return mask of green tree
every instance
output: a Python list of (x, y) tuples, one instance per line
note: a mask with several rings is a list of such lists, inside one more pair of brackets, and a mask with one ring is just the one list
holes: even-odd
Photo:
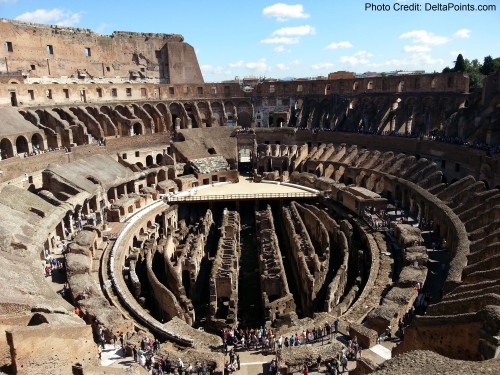
[(493, 59), (490, 54), (489, 56), (484, 57), (484, 59), (482, 67), (481, 66), (480, 72), (484, 75), (488, 75), (495, 71), (495, 69)]
[(454, 72), (462, 72), (466, 71), (465, 61), (462, 55), (463, 54), (459, 54), (456, 59), (454, 68), (453, 69)]
[(471, 61), (465, 58), (464, 63), (464, 71), (468, 74), (469, 78), (469, 87), (471, 91), (478, 90), (476, 89), (481, 89), (483, 85), (483, 81), (485, 77), (481, 72), (482, 65), (480, 64), (478, 58)]

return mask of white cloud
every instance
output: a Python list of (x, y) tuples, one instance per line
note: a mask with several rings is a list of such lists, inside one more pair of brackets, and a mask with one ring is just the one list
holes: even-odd
[(400, 35), (399, 38), (402, 39), (412, 38), (413, 43), (417, 44), (428, 45), (440, 45), (448, 43), (451, 40), (447, 37), (435, 35), (434, 33), (424, 30), (412, 30), (414, 31), (407, 32)]
[(219, 66), (215, 66), (208, 64), (206, 65), (202, 65), (201, 68), (203, 74), (229, 74), (232, 72), (231, 71), (222, 67)]
[(337, 49), (352, 48), (353, 46), (351, 42), (347, 41), (342, 41), (340, 42), (334, 42), (324, 48), (327, 49)]
[(272, 33), (271, 35), (276, 36), (297, 36), (314, 35), (316, 32), (315, 28), (308, 25), (303, 25), (305, 26), (291, 27), (285, 27), (277, 30)]
[(277, 70), (281, 71), (285, 71), (289, 70), (289, 67), (284, 64), (280, 63), (276, 64), (276, 66)]
[(315, 64), (310, 67), (314, 70), (321, 70), (329, 68), (331, 68), (335, 65), (331, 63), (321, 63), (319, 64)]
[(267, 7), (263, 9), (263, 15), (268, 17), (272, 17), (281, 22), (289, 19), (298, 18), (309, 18), (310, 14), (304, 13), (303, 5), (299, 4), (295, 5), (289, 5), (281, 3), (278, 3)]
[(17, 20), (27, 22), (49, 24), (53, 24), (61, 26), (73, 26), (77, 25), (80, 21), (82, 13), (76, 13), (56, 8), (50, 10), (44, 9), (38, 9), (32, 12), (27, 12), (20, 15), (15, 18)]
[(260, 43), (267, 44), (282, 44), (287, 45), (300, 43), (298, 38), (280, 37), (275, 37), (273, 38), (268, 38), (260, 41)]
[(438, 58), (434, 58), (428, 54), (424, 53), (416, 53), (405, 59), (395, 59), (387, 60), (383, 62), (379, 63), (372, 63), (368, 64), (368, 67), (373, 68), (388, 68), (399, 69), (403, 68), (410, 69), (422, 69), (422, 67), (427, 67), (430, 69), (434, 69), (443, 65), (444, 63), (443, 59)]
[(350, 65), (351, 66), (366, 65), (370, 64), (368, 58), (374, 55), (366, 51), (359, 51), (354, 54), (350, 56), (341, 56), (339, 60), (342, 63)]
[(464, 29), (466, 28), (462, 29), (461, 29), (455, 32), (453, 35), (458, 38), (462, 38), (466, 39), (470, 37), (471, 33), (471, 30), (469, 29)]
[(287, 49), (283, 46), (278, 46), (274, 48), (274, 52), (279, 53), (291, 52), (291, 50)]
[(267, 63), (266, 58), (262, 58), (254, 62), (245, 62), (244, 60), (240, 60), (234, 63), (231, 63), (228, 65), (232, 68), (245, 68), (253, 72), (262, 73), (264, 73), (270, 71), (271, 69)]
[(431, 50), (431, 48), (426, 46), (415, 45), (413, 46), (404, 46), (404, 51), (408, 53), (419, 53), (430, 52)]

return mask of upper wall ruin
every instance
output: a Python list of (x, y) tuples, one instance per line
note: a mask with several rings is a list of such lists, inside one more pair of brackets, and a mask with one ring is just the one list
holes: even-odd
[(67, 80), (75, 79), (84, 82), (102, 79), (107, 83), (110, 79), (114, 82), (137, 81), (146, 81), (172, 83), (203, 83), (203, 77), (193, 47), (185, 43), (182, 35), (122, 32), (115, 32), (110, 35), (101, 35), (88, 29), (33, 24), (1, 19), (0, 24), (0, 33), (4, 36), (5, 46), (0, 52), (0, 71), (7, 73), (20, 71), (27, 82), (47, 77), (46, 83), (51, 83), (56, 79), (57, 83), (63, 83)]

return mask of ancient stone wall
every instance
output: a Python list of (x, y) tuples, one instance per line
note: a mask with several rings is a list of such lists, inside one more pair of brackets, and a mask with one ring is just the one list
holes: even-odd
[(278, 318), (289, 313), (294, 312), (296, 308), (293, 296), (290, 292), (277, 237), (275, 230), (271, 208), (268, 205), (266, 210), (256, 212), (256, 225), (257, 237), (259, 245), (259, 270), (261, 282), (261, 287), (265, 316), (266, 321), (274, 321)]
[(111, 35), (101, 35), (86, 29), (26, 23), (1, 19), (0, 30), (10, 44), (10, 48), (1, 50), (2, 71), (21, 71), (26, 75), (28, 81), (43, 77), (66, 79), (68, 83), (72, 80), (91, 82), (99, 79), (121, 77), (121, 82), (140, 80), (147, 80), (177, 83), (204, 83), (193, 47), (183, 42), (182, 35), (123, 32), (115, 32)]
[(218, 244), (216, 256), (214, 260), (209, 280), (210, 298), (210, 309), (211, 319), (216, 320), (221, 320), (228, 324), (234, 324), (237, 320), (238, 282), (240, 251), (240, 218), (238, 212), (225, 209), (223, 213), (221, 231), (221, 235)]
[(11, 350), (13, 368), (15, 374), (31, 374), (35, 373), (70, 374), (72, 365), (78, 362), (87, 365), (97, 365), (96, 346), (93, 339), (92, 328), (86, 325), (53, 325), (44, 324), (37, 326), (15, 328), (7, 332), (7, 337)]
[(292, 202), (289, 207), (282, 207), (283, 223), (289, 254), (290, 252), (295, 276), (300, 289), (303, 313), (307, 314), (311, 313), (312, 306), (318, 292), (321, 288), (325, 279), (328, 268), (329, 259), (326, 261), (320, 258), (315, 249), (303, 220), (299, 212), (301, 206), (296, 203)]
[(324, 305), (324, 311), (328, 312), (332, 312), (339, 303), (344, 294), (348, 278), (349, 248), (346, 234), (342, 231), (336, 221), (332, 218), (324, 211), (312, 205), (303, 205), (309, 210), (318, 217), (321, 222), (325, 227), (327, 229), (330, 241), (330, 268), (337, 264), (339, 265), (336, 270), (335, 276), (328, 286)]
[(190, 230), (190, 232), (186, 238), (182, 240), (183, 246), (177, 246), (176, 253), (180, 251), (180, 254), (176, 254), (177, 271), (179, 275), (185, 270), (189, 272), (190, 278), (190, 295), (192, 299), (196, 292), (195, 287), (194, 287), (197, 281), (201, 263), (203, 257), (207, 255), (206, 247), (207, 245), (207, 239), (214, 224), (212, 212), (211, 210), (207, 210), (205, 214)]
[(152, 268), (152, 260), (153, 258), (152, 251), (146, 251), (147, 272), (148, 282), (152, 292), (154, 299), (160, 310), (164, 313), (168, 321), (174, 317), (177, 317), (187, 322), (192, 325), (193, 321), (181, 305), (173, 292), (159, 281)]

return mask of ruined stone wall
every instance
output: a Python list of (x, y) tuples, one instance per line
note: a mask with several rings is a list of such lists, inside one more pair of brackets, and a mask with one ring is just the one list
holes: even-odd
[(210, 297), (210, 313), (213, 319), (217, 319), (216, 315), (222, 303), (228, 304), (225, 320), (226, 324), (231, 324), (237, 321), (238, 283), (239, 265), (239, 261), (241, 253), (240, 246), (240, 218), (238, 212), (225, 209), (223, 213), (221, 232), (221, 236), (219, 240), (215, 259), (212, 268), (209, 281)]
[(148, 79), (176, 83), (204, 83), (193, 47), (183, 42), (182, 35), (125, 32), (121, 31), (108, 36), (98, 34), (86, 29), (26, 23), (2, 19), (0, 23), (0, 31), (12, 48), (1, 50), (0, 57), (4, 65), (0, 67), (4, 71), (22, 71), (31, 80), (41, 77), (59, 78), (63, 77), (89, 80), (104, 78), (121, 77), (128, 80)]
[(283, 227), (289, 251), (291, 255), (295, 276), (302, 296), (302, 308), (304, 313), (307, 314), (311, 312), (312, 304), (316, 297), (317, 293), (321, 287), (325, 277), (327, 267), (319, 260), (304, 223), (299, 213), (296, 202), (292, 202), (289, 207), (282, 207)]
[(314, 250), (318, 257), (318, 260), (321, 264), (321, 269), (328, 269), (330, 260), (330, 238), (323, 222), (319, 219), (317, 215), (307, 208), (301, 205), (296, 205), (298, 211), (300, 215), (311, 240), (314, 245)]
[(179, 239), (184, 243), (176, 247), (174, 256), (165, 255), (165, 261), (169, 262), (168, 258), (173, 260), (173, 269), (175, 269), (177, 283), (176, 287), (184, 289), (181, 282), (183, 270), (187, 270), (190, 276), (190, 280), (189, 284), (190, 288), (188, 295), (192, 300), (197, 292), (195, 287), (200, 269), (202, 258), (207, 254), (206, 249), (208, 236), (214, 224), (212, 210), (207, 210), (204, 216), (191, 228), (187, 237)]
[(402, 345), (395, 348), (394, 354), (400, 354), (412, 350), (424, 349), (433, 351), (450, 358), (465, 360), (478, 360), (483, 359), (478, 351), (479, 347), (478, 343), (480, 339), (479, 335), (481, 323), (476, 321), (473, 317), (468, 316), (460, 321), (452, 324), (444, 317), (437, 319), (433, 319), (432, 324), (427, 324), (422, 326), (418, 325), (405, 328), (405, 340)]
[(192, 321), (186, 317), (186, 311), (184, 311), (173, 292), (159, 281), (152, 268), (152, 257), (153, 259), (152, 251), (146, 251), (146, 257), (147, 275), (149, 284), (155, 301), (159, 308), (161, 310), (165, 313), (169, 320), (176, 316), (192, 325)]
[[(333, 311), (340, 301), (344, 294), (348, 278), (349, 250), (349, 246), (346, 234), (342, 231), (336, 221), (332, 218), (324, 211), (312, 205), (306, 205), (304, 206), (316, 215), (324, 226), (327, 229), (330, 241), (330, 258), (335, 258), (339, 266), (336, 270), (335, 276), (328, 286), (327, 292), (324, 304), (324, 311), (329, 312)], [(333, 267), (333, 259), (330, 259), (330, 267)]]
[(455, 73), (442, 73), (380, 77), (357, 78), (334, 80), (294, 80), (293, 82), (275, 81), (269, 81), (263, 82), (256, 86), (252, 94), (257, 97), (280, 97), (284, 96), (291, 97), (301, 97), (305, 95), (318, 94), (327, 95), (335, 93), (344, 94), (354, 94), (370, 92), (373, 93), (403, 93), (410, 92), (414, 93), (451, 92), (467, 93), (468, 89), (469, 79), (466, 74), (460, 72)]
[(97, 365), (96, 346), (93, 339), (92, 328), (86, 325), (56, 325), (42, 324), (38, 326), (15, 328), (7, 332), (7, 338), (11, 351), (14, 374), (35, 374), (39, 373), (66, 374), (71, 373), (71, 366), (77, 362), (86, 365)]
[(296, 307), (293, 297), (289, 289), (277, 236), (275, 230), (271, 208), (268, 205), (266, 210), (256, 212), (256, 222), (257, 238), (260, 246), (259, 257), (259, 270), (261, 277), (261, 288), (266, 321), (274, 321), (278, 317), (294, 311)]

